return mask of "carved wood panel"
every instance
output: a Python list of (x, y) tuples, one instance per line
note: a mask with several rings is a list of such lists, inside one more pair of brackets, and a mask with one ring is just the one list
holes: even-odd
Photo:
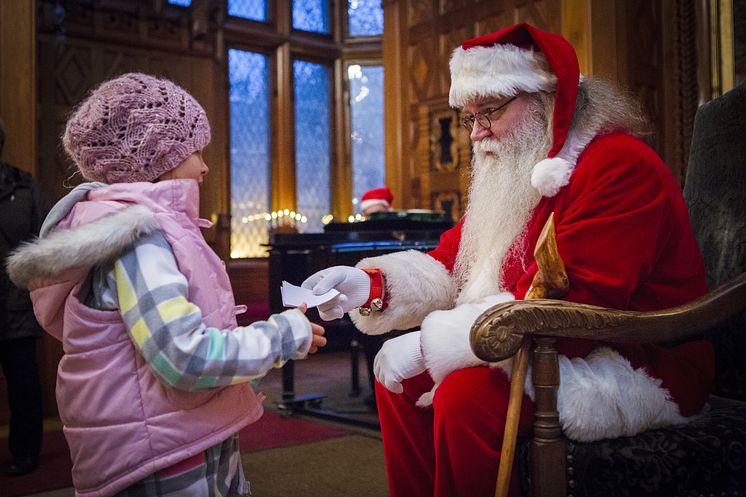
[(496, 31), (503, 27), (507, 26), (513, 23), (514, 11), (511, 9), (507, 9), (485, 16), (478, 20), (476, 24), (476, 33), (488, 33)]
[[(213, 50), (208, 47), (213, 38), (206, 36), (196, 45), (190, 38), (190, 11), (165, 9), (159, 12), (128, 2), (113, 0), (104, 4), (84, 2), (68, 2), (62, 7), (47, 1), (41, 1), (38, 41), (38, 115), (43, 116), (38, 123), (39, 155), (38, 159), (41, 187), (52, 202), (60, 197), (81, 180), (70, 161), (66, 157), (59, 139), (63, 132), (66, 121), (72, 111), (90, 91), (102, 82), (125, 72), (142, 71), (173, 80), (194, 94), (205, 108), (211, 121), (216, 121), (214, 103), (220, 100), (221, 88), (209, 87), (207, 82), (216, 80), (214, 73), (221, 67), (212, 63)], [(206, 212), (216, 211), (211, 205), (219, 190), (218, 184), (204, 192), (202, 204)], [(208, 158), (220, 157), (216, 147), (206, 152)], [(213, 144), (219, 147), (224, 137), (214, 136)]]
[(408, 13), (407, 18), (409, 27), (414, 26), (423, 22), (432, 21), (434, 12), (434, 0), (410, 0), (408, 3)]
[(410, 94), (417, 100), (421, 100), (427, 98), (433, 94), (435, 90), (433, 83), (436, 78), (434, 76), (438, 68), (437, 64), (433, 64), (432, 56), (433, 52), (433, 39), (427, 38), (410, 47), (408, 56), (409, 66)]
[[(628, 37), (630, 44), (628, 55), (628, 61), (630, 84), (632, 90), (637, 98), (641, 102), (646, 113), (651, 119), (651, 125), (660, 119), (656, 118), (661, 111), (659, 103), (658, 74), (660, 62), (659, 32), (657, 28), (659, 21), (659, 7), (656, 2), (650, 2), (646, 0), (636, 0), (630, 4), (630, 11), (635, 22), (634, 26), (628, 25)], [(658, 130), (654, 128), (654, 133), (648, 139), (650, 145), (656, 148), (660, 137)]]
[(684, 180), (689, 156), (689, 146), (691, 141), (695, 115), (698, 103), (696, 30), (697, 26), (695, 5), (691, 1), (681, 0), (664, 0), (662, 8), (662, 16), (668, 29), (661, 29), (664, 58), (659, 85), (664, 91), (663, 114), (658, 114), (658, 128), (661, 132), (663, 142), (660, 151), (669, 167), (682, 185)]
[(438, 72), (439, 94), (444, 95), (448, 94), (450, 87), (450, 79), (449, 64), (451, 55), (454, 49), (458, 47), (465, 40), (471, 37), (471, 31), (468, 26), (463, 25), (454, 28), (445, 33), (438, 35), (439, 43), (438, 42), (439, 67), (446, 68)]
[(444, 211), (448, 215), (450, 216), (454, 223), (457, 223), (460, 218), (463, 214), (463, 210), (461, 198), (461, 193), (458, 191), (449, 191), (445, 192), (436, 192), (432, 194), (431, 203), (434, 210)]
[(694, 117), (698, 102), (696, 34), (696, 9), (694, 4), (685, 0), (658, 0), (654, 2), (643, 0), (635, 0), (628, 5), (630, 15), (622, 29), (626, 29), (627, 49), (627, 84), (641, 103), (650, 121), (651, 134), (647, 141), (662, 157), (682, 185), (685, 174)]
[(451, 12), (455, 11), (467, 5), (468, 1), (466, 0), (438, 0), (438, 13), (442, 15), (443, 14), (447, 14)]
[(542, 29), (558, 33), (562, 32), (561, 2), (548, 0), (528, 2), (515, 9), (515, 22), (525, 21)]
[(429, 142), (430, 168), (431, 171), (447, 172), (455, 172), (459, 166), (459, 151), (457, 135), (458, 131), (458, 113), (453, 109), (446, 108), (442, 110), (436, 110), (430, 113), (429, 128), (430, 144)]

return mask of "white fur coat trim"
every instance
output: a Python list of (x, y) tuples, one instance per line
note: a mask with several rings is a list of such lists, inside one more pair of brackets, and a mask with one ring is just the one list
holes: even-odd
[(450, 310), (441, 310), (431, 312), (422, 323), (421, 345), (426, 367), (435, 383), (440, 383), (449, 374), (457, 369), (488, 364), (477, 358), (472, 351), (470, 344), (470, 333), (472, 325), (481, 314), (491, 307), (503, 302), (514, 300), (514, 296), (508, 292), (503, 292), (486, 298), (476, 303), (461, 304)]
[(449, 94), (449, 103), (452, 107), (461, 108), (470, 100), (483, 97), (514, 95), (519, 92), (533, 93), (541, 90), (548, 91), (556, 85), (556, 78), (542, 53), (520, 48), (510, 44), (488, 47), (475, 47), (465, 50), (459, 47), (454, 50), (450, 60), (451, 86)]
[(374, 312), (365, 317), (354, 311), (350, 313), (350, 317), (359, 330), (366, 334), (377, 335), (393, 330), (404, 330), (419, 326), (424, 318), (433, 310), (451, 308), (454, 304), (456, 289), (452, 277), (441, 263), (428, 255), (419, 251), (409, 250), (361, 260), (355, 267), (362, 268), (379, 268), (384, 276), (388, 307), (382, 312)]
[(88, 268), (114, 260), (139, 239), (151, 233), (159, 228), (159, 224), (153, 213), (144, 206), (133, 206), (80, 227), (72, 229), (61, 229), (53, 231), (45, 237), (21, 246), (7, 259), (7, 268), (12, 281), (18, 286), (27, 287), (30, 280), (38, 278), (48, 279), (53, 278), (72, 268)]
[(559, 420), (565, 435), (574, 440), (589, 441), (633, 435), (648, 429), (687, 422), (687, 418), (681, 416), (677, 404), (671, 400), (668, 391), (661, 387), (661, 381), (647, 375), (643, 369), (633, 369), (629, 361), (607, 346), (595, 350), (585, 358), (576, 358), (571, 360), (564, 356), (559, 356), (560, 382), (558, 397)]
[[(433, 311), (424, 320), (421, 327), (421, 346), (425, 365), (435, 384), (434, 388), (420, 397), (417, 402), (417, 406), (424, 407), (431, 405), (434, 394), (438, 386), (448, 374), (459, 369), (488, 364), (475, 356), (470, 345), (470, 333), (472, 325), (481, 314), (494, 305), (515, 299), (510, 292), (504, 292), (486, 298), (476, 303), (461, 304), (450, 310)], [(502, 369), (510, 376), (512, 365), (512, 358), (491, 365)]]
[[(651, 377), (642, 369), (634, 369), (627, 359), (607, 346), (595, 350), (585, 358), (576, 358), (571, 360), (564, 356), (559, 356), (560, 378), (557, 406), (563, 432), (568, 438), (583, 442), (634, 435), (643, 431), (669, 425), (687, 423), (691, 418), (682, 417), (677, 404), (670, 398), (668, 391), (661, 387), (661, 380)], [(471, 354), (471, 350), (459, 345), (466, 339), (468, 344), (468, 333), (458, 338), (453, 335), (457, 330), (444, 326), (444, 312), (434, 312), (423, 321), (422, 336), (422, 347), (426, 366), (436, 384), (433, 390), (422, 395), (416, 404), (421, 407), (430, 406), (438, 385), (450, 372), (466, 367), (478, 366), (485, 364)], [(502, 369), (510, 379), (512, 372), (512, 358), (489, 365)], [(529, 365), (525, 388), (526, 394), (533, 400), (534, 394)], [(437, 342), (432, 339), (436, 336), (440, 336)], [(465, 309), (464, 315), (472, 314)]]

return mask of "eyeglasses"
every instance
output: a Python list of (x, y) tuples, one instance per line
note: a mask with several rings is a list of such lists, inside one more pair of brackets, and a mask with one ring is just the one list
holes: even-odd
[(506, 108), (511, 102), (517, 98), (517, 94), (498, 107), (490, 107), (481, 112), (478, 112), (472, 115), (462, 117), (461, 123), (465, 128), (471, 132), (473, 129), (475, 122), (479, 123), (483, 128), (487, 129), (491, 127), (491, 117), (496, 120), (500, 118), (507, 109)]

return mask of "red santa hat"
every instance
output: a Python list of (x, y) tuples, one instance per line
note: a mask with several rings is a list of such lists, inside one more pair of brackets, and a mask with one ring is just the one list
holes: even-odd
[(578, 156), (588, 143), (578, 143), (569, 133), (577, 96), (580, 77), (577, 55), (571, 44), (561, 36), (543, 31), (525, 23), (521, 23), (489, 34), (468, 40), (453, 52), (450, 62), (451, 78), (449, 102), (452, 107), (462, 107), (475, 98), (495, 96), (513, 96), (520, 92), (553, 91), (555, 95), (553, 119), (553, 135), (552, 146), (545, 159), (535, 165), (532, 176), (532, 185), (545, 196), (553, 196), (568, 182)]
[(390, 208), (393, 202), (393, 195), (391, 191), (388, 187), (384, 186), (367, 191), (362, 197), (360, 206), (363, 211), (368, 208), (375, 205), (384, 205), (388, 208)]

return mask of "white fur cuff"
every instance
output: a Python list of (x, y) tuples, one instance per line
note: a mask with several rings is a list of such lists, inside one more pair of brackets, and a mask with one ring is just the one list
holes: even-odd
[(505, 292), (487, 298), (477, 303), (462, 304), (451, 310), (443, 311), (436, 311), (429, 314), (422, 324), (422, 349), (426, 366), (436, 384), (441, 382), (449, 374), (457, 369), (488, 364), (475, 356), (471, 349), (469, 337), (471, 328), (476, 319), (486, 310), (494, 305), (514, 299), (512, 294)]
[(441, 263), (425, 253), (411, 250), (361, 260), (355, 267), (362, 268), (379, 268), (384, 275), (388, 306), (383, 312), (374, 312), (365, 318), (356, 311), (350, 312), (350, 317), (358, 329), (364, 333), (373, 335), (385, 333), (392, 330), (404, 330), (419, 326), (422, 321), (432, 310), (449, 308), (453, 306), (456, 289), (452, 277)]
[(688, 419), (681, 416), (677, 404), (671, 400), (668, 391), (660, 386), (661, 381), (647, 375), (643, 369), (633, 369), (629, 361), (610, 348), (604, 347), (595, 350), (585, 358), (576, 358), (571, 360), (564, 356), (559, 356), (560, 374), (560, 384), (558, 394), (559, 419), (564, 432), (569, 438), (580, 441), (589, 441), (633, 435), (645, 430), (666, 425), (683, 423)]

